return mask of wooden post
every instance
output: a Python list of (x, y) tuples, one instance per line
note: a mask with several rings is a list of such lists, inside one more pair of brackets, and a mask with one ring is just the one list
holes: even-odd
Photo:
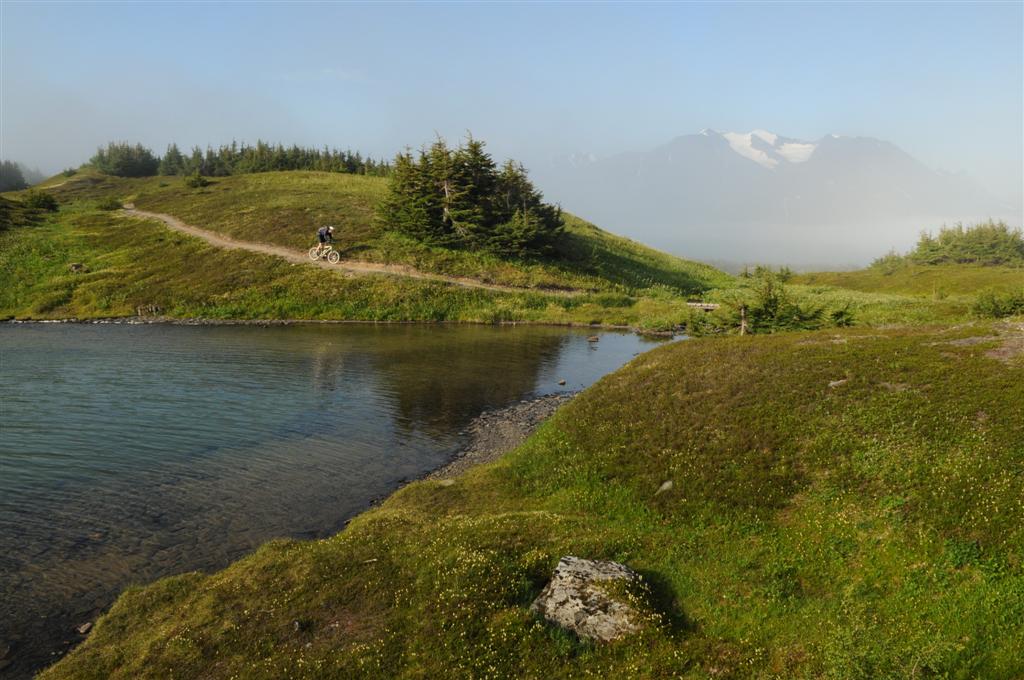
[(746, 335), (747, 331), (746, 305), (740, 305), (741, 320), (740, 333), (741, 336)]

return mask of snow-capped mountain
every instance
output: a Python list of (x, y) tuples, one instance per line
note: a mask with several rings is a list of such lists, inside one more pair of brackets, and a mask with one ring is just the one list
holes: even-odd
[(921, 230), (938, 228), (944, 223), (1000, 218), (1019, 226), (1021, 207), (999, 202), (965, 175), (934, 172), (891, 143), (872, 138), (829, 135), (815, 141), (789, 138), (763, 130), (741, 133), (707, 130), (683, 136), (650, 151), (624, 153), (601, 159), (582, 153), (534, 168), (534, 177), (549, 199), (601, 226), (686, 256), (741, 261), (850, 264), (863, 263), (893, 248), (904, 249), (912, 244)]

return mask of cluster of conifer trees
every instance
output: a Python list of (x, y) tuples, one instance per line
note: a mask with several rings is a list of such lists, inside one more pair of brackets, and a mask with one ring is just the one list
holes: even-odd
[(205, 151), (195, 146), (189, 154), (182, 153), (175, 143), (170, 145), (162, 158), (140, 144), (133, 144), (112, 142), (105, 148), (100, 148), (89, 163), (104, 173), (127, 177), (162, 175), (194, 175), (215, 176), (289, 170), (308, 170), (384, 176), (388, 174), (391, 166), (386, 162), (363, 157), (360, 153), (327, 148), (318, 149), (295, 146), (287, 147), (258, 141), (255, 145), (233, 143), (215, 149), (208, 147)]
[(923, 231), (914, 250), (902, 256), (892, 252), (874, 261), (873, 266), (885, 269), (897, 267), (906, 264), (966, 264), (1024, 266), (1024, 234), (1018, 229), (1012, 229), (1004, 222), (991, 220), (973, 226), (955, 225), (951, 227), (942, 227), (937, 235)]
[(26, 188), (28, 185), (19, 165), (12, 161), (5, 160), (0, 162), (0, 191), (14, 191)]
[(484, 142), (470, 138), (462, 145), (452, 150), (442, 139), (415, 155), (408, 151), (396, 157), (392, 168), (390, 193), (382, 207), (382, 216), (389, 226), (430, 244), (485, 250), (505, 255), (543, 255), (550, 252), (564, 226), (560, 208), (543, 202), (541, 193), (534, 188), (521, 164), (510, 160), (499, 168), (485, 151)]

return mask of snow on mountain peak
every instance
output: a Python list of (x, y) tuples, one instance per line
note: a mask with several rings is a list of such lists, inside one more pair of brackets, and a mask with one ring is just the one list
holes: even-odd
[(811, 156), (816, 148), (817, 144), (794, 141), (782, 138), (775, 134), (764, 130), (759, 129), (748, 133), (741, 133), (729, 132), (722, 135), (728, 142), (731, 148), (737, 153), (769, 169), (774, 169), (780, 162), (799, 163), (807, 161)]
[[(771, 156), (766, 152), (759, 148), (755, 148), (753, 140), (755, 133), (737, 133), (729, 132), (722, 135), (728, 142), (730, 146), (734, 151), (766, 168), (773, 169), (778, 163), (778, 159)], [(758, 138), (763, 139), (759, 134)]]

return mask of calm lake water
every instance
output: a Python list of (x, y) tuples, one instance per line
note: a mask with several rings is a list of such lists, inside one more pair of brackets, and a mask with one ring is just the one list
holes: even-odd
[(64, 642), (78, 639), (72, 628), (95, 617), (126, 585), (186, 571), (220, 568), (273, 537), (319, 537), (331, 534), (376, 499), (447, 461), (464, 442), (460, 430), (484, 410), (505, 406), (529, 396), (583, 388), (657, 343), (629, 334), (601, 333), (600, 343), (587, 343), (588, 332), (532, 327), (311, 325), (267, 328), (103, 325), (2, 325), (0, 329), (0, 643), (13, 648), (6, 674), (19, 676), (51, 660)]

